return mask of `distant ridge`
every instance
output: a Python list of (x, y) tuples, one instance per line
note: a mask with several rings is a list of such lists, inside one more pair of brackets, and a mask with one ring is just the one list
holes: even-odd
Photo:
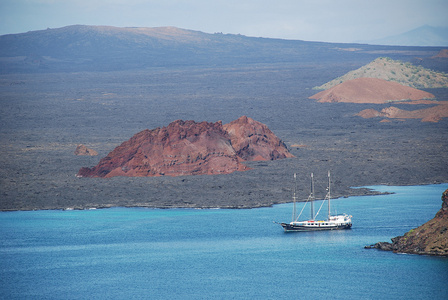
[(315, 88), (316, 89), (328, 89), (346, 81), (361, 78), (376, 78), (399, 83), (403, 85), (415, 88), (433, 88), (448, 87), (448, 76), (443, 73), (437, 72), (418, 66), (384, 57), (381, 57), (360, 68), (349, 72), (342, 76)]
[[(328, 57), (328, 53), (324, 51), (319, 54), (318, 49), (325, 48), (329, 49), (334, 48), (334, 44), (248, 37), (242, 35), (217, 33), (213, 34), (173, 27), (157, 27), (153, 28), (74, 25), (66, 27), (34, 31), (24, 33), (4, 35), (0, 36), (0, 72), (69, 71), (89, 70), (98, 71), (104, 71), (158, 67), (216, 65), (250, 63), (262, 63), (302, 61), (321, 56)], [(341, 50), (333, 49), (329, 53), (339, 53), (341, 57), (350, 55)]]
[(442, 49), (403, 48), (399, 47), (316, 42), (255, 37), (250, 37), (237, 34), (207, 33), (173, 27), (156, 27), (152, 28), (75, 25), (65, 27), (0, 36), (0, 73), (29, 72), (55, 72), (131, 70), (160, 67), (204, 66), (211, 67), (227, 65), (286, 63), (309, 63), (335, 62), (356, 61), (358, 66), (377, 57), (377, 53), (387, 54), (396, 59), (408, 59), (411, 55), (426, 58), (434, 54)]
[(383, 45), (406, 46), (448, 46), (448, 27), (436, 27), (425, 25), (401, 34), (387, 37), (380, 39), (370, 41), (366, 42), (370, 44)]
[(144, 37), (156, 39), (164, 41), (174, 41), (182, 43), (201, 42), (211, 40), (211, 35), (203, 32), (179, 28), (173, 26), (151, 27), (125, 27), (103, 26), (75, 25), (66, 26), (66, 27), (51, 29), (47, 29), (48, 32), (57, 32), (69, 34), (78, 34), (83, 33), (87, 35), (90, 34), (96, 34), (98, 38), (100, 35), (107, 36), (114, 36), (118, 39), (125, 41), (133, 41), (138, 42), (137, 37), (140, 37), (140, 43), (145, 41)]

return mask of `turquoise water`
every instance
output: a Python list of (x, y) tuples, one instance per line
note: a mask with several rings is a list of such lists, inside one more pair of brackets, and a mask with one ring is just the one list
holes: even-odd
[(448, 258), (395, 254), (372, 249), (366, 250), (363, 246), (392, 238), (420, 225), (432, 218), (441, 206), (441, 195), (448, 184), (404, 187), (371, 187), (380, 191), (396, 192), (390, 195), (355, 197), (334, 200), (331, 205), (339, 212), (353, 215), (353, 229), (341, 231), (286, 233), (275, 221), (290, 221), (292, 204), (277, 205), (273, 207), (244, 210), (218, 210), (117, 208), (98, 210), (72, 211), (37, 211), (0, 213), (0, 298), (5, 299), (180, 299), (306, 299), (448, 299)]

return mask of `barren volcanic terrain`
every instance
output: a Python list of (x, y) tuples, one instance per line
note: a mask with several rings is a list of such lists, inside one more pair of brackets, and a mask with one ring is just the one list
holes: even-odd
[[(440, 47), (397, 47), (274, 40), (231, 35), (195, 33), (164, 29), (153, 31), (151, 37), (124, 30), (93, 28), (78, 26), (9, 36), (0, 38), (1, 73), (0, 79), (0, 210), (56, 209), (122, 206), (204, 208), (208, 207), (243, 208), (265, 206), (292, 201), (293, 174), (297, 173), (298, 199), (306, 199), (309, 193), (309, 173), (314, 172), (317, 199), (324, 196), (328, 169), (332, 174), (332, 193), (335, 197), (372, 193), (368, 190), (351, 188), (375, 184), (410, 185), (448, 182), (448, 121), (446, 117), (435, 123), (411, 119), (381, 123), (376, 118), (366, 119), (355, 115), (365, 109), (383, 110), (390, 104), (338, 103), (321, 103), (308, 99), (316, 92), (312, 88), (361, 67), (374, 60), (381, 54), (407, 63), (419, 56), (425, 61), (440, 52)], [(243, 142), (230, 139), (234, 149), (245, 161), (241, 163), (250, 170), (219, 175), (89, 178), (75, 176), (81, 167), (98, 165), (98, 161), (138, 133), (149, 136), (148, 128), (159, 129), (176, 120), (186, 120), (212, 127), (220, 119), (228, 132), (245, 132), (244, 127), (232, 122), (243, 115), (266, 125), (288, 148), (293, 157), (274, 160), (259, 160), (271, 156), (261, 144), (251, 161), (245, 145), (254, 146), (253, 135)], [(433, 94), (439, 101), (448, 100), (448, 89), (434, 88), (423, 91)], [(75, 155), (74, 151), (81, 144), (98, 152), (98, 156)], [(439, 71), (448, 64), (432, 64)], [(428, 108), (423, 104), (414, 104), (415, 109)], [(405, 104), (393, 103), (401, 110)], [(260, 128), (258, 134), (265, 135)]]

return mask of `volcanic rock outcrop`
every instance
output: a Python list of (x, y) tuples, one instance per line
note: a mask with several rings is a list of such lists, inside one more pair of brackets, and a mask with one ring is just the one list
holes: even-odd
[(422, 122), (437, 122), (444, 118), (448, 117), (448, 104), (441, 104), (436, 106), (428, 108), (410, 111), (401, 109), (394, 107), (383, 108), (380, 112), (373, 109), (365, 109), (356, 115), (365, 118), (381, 117), (385, 118), (404, 119), (421, 119)]
[(308, 98), (316, 99), (320, 102), (338, 102), (361, 103), (373, 103), (378, 104), (401, 100), (418, 100), (422, 99), (435, 98), (433, 94), (396, 83), (376, 78), (356, 78), (342, 83), (327, 90), (318, 93)]
[(144, 130), (136, 134), (129, 140), (117, 147), (105, 157), (101, 159), (97, 166), (90, 168), (81, 168), (78, 173), (78, 177), (96, 177), (135, 176), (143, 177), (150, 176), (166, 176), (227, 174), (236, 171), (243, 171), (249, 169), (241, 162), (253, 160), (270, 160), (289, 157), (293, 157), (288, 151), (283, 143), (265, 125), (250, 118), (244, 116), (223, 126), (221, 121), (214, 123), (176, 120), (165, 127), (149, 130)]
[(79, 144), (75, 150), (74, 153), (75, 155), (88, 156), (94, 156), (98, 155), (97, 151), (94, 150), (86, 147), (85, 145), (81, 144)]
[(289, 152), (283, 142), (273, 134), (271, 130), (265, 125), (250, 118), (243, 116), (236, 120), (224, 125), (223, 127), (230, 137), (231, 143), (238, 156), (243, 159), (249, 161), (262, 160), (273, 160), (294, 157)]
[(432, 58), (448, 58), (448, 49), (443, 49), (439, 51), (439, 53), (431, 57)]
[(434, 218), (421, 226), (408, 232), (403, 236), (399, 236), (391, 239), (393, 243), (384, 242), (380, 242), (370, 246), (366, 246), (366, 248), (372, 248), (400, 253), (419, 254), (425, 255), (448, 256), (448, 190), (445, 190), (442, 195), (442, 207), (436, 214)]

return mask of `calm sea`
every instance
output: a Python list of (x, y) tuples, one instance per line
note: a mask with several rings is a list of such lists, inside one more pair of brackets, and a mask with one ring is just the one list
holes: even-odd
[(448, 259), (427, 256), (401, 255), (362, 247), (400, 235), (430, 220), (441, 207), (441, 195), (448, 184), (436, 185), (405, 187), (376, 186), (371, 188), (396, 193), (390, 195), (355, 197), (332, 200), (332, 206), (339, 212), (353, 215), (353, 229), (341, 231), (284, 233), (282, 227), (272, 221), (291, 221), (292, 204), (277, 205), (273, 207), (244, 210), (219, 210), (116, 208), (99, 210), (6, 212), (0, 213), (0, 299), (228, 299), (306, 299), (448, 299)]

